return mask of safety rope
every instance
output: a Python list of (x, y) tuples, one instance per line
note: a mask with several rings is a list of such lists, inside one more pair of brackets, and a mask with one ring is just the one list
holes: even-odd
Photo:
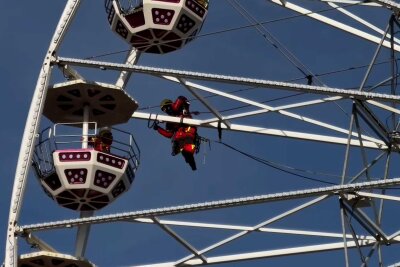
[[(309, 68), (308, 68), (288, 49), (262, 24), (253, 16), (248, 12), (246, 8), (241, 5), (238, 1), (234, 0), (227, 0), (231, 5), (237, 11), (250, 23), (254, 23), (256, 25), (255, 28), (265, 41), (269, 42), (272, 46), (278, 50), (290, 63), (294, 66), (306, 77), (310, 76), (313, 77), (314, 75)], [(325, 85), (321, 81), (317, 79), (319, 85)]]
[[(262, 24), (253, 16), (236, 0), (227, 0), (242, 16), (250, 22), (255, 22), (257, 26), (255, 28), (265, 40), (272, 44), (278, 51), (286, 57), (286, 59), (302, 73), (308, 81), (308, 85), (311, 85), (313, 81), (312, 77), (314, 77), (318, 85), (323, 86), (327, 86), (323, 82), (316, 77), (310, 69), (306, 66), (289, 50)], [(342, 106), (335, 101), (333, 102), (345, 115), (349, 117), (349, 115)]]
[[(196, 134), (196, 137), (194, 143), (196, 147), (195, 153), (198, 154), (203, 143), (207, 143), (211, 152), (211, 142), (219, 144), (224, 146), (230, 149), (255, 161), (272, 168), (285, 173), (304, 179), (325, 184), (334, 185), (338, 184), (335, 183), (316, 178), (315, 178), (297, 173), (295, 172), (301, 172), (313, 175), (328, 176), (337, 178), (341, 178), (341, 176), (337, 175), (307, 170), (296, 168), (290, 166), (275, 162), (264, 159), (250, 154), (233, 146), (221, 141), (221, 135), (219, 134), (219, 141), (209, 139)], [(148, 128), (153, 128), (156, 123), (158, 125), (157, 117), (151, 125), (151, 114), (148, 121)], [(204, 154), (203, 165), (205, 162), (205, 156)]]
[(149, 118), (147, 121), (147, 126), (149, 129), (154, 128), (155, 125), (159, 126), (157, 125), (160, 123), (157, 119), (158, 115), (157, 113), (156, 116), (154, 120), (150, 117), (152, 117), (152, 113), (151, 115), (150, 113)]
[[(309, 174), (318, 175), (333, 176), (338, 178), (340, 177), (339, 175), (335, 175), (318, 172), (314, 172), (312, 171), (295, 168), (285, 165), (277, 163), (257, 157), (255, 156), (238, 149), (224, 142), (218, 141), (212, 141), (214, 142), (223, 145), (228, 148), (253, 160), (263, 164), (280, 171), (293, 175), (298, 177), (316, 182), (324, 183), (325, 184), (336, 185), (336, 183), (334, 183), (320, 179), (314, 178), (307, 176), (295, 173), (293, 171), (311, 173)], [(291, 170), (286, 170), (289, 169)]]
[(195, 140), (196, 150), (196, 154), (200, 152), (200, 148), (202, 143), (208, 143), (209, 147), (209, 150), (211, 150), (211, 143), (210, 139), (203, 137), (197, 134)]
[[(255, 156), (241, 150), (221, 141), (221, 136), (219, 132), (219, 140), (217, 141), (208, 139), (197, 134), (195, 138), (194, 143), (196, 147), (195, 153), (198, 154), (203, 143), (208, 143), (209, 147), (209, 150), (211, 150), (211, 142), (215, 143), (220, 144), (253, 160), (275, 169), (298, 177), (316, 182), (324, 183), (325, 184), (336, 185), (336, 183), (329, 182), (321, 179), (314, 178), (296, 173), (293, 171), (309, 173), (313, 175), (321, 175), (334, 177), (338, 178), (342, 177), (338, 175), (329, 174), (307, 170), (300, 169), (281, 164), (264, 159)], [(156, 116), (152, 124), (151, 114), (148, 120), (148, 128), (152, 128), (159, 123)], [(205, 157), (204, 155), (203, 164), (205, 163)]]

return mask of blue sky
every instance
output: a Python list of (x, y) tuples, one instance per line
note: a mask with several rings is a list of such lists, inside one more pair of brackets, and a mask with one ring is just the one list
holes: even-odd
[[(146, 122), (133, 120), (119, 128), (132, 132), (141, 149), (141, 164), (133, 187), (119, 199), (97, 214), (105, 214), (162, 207), (325, 186), (325, 184), (308, 180), (272, 169), (215, 142), (211, 142), (211, 151), (205, 144), (197, 156), (198, 171), (192, 172), (180, 156), (171, 157), (169, 141), (148, 128)], [(28, 110), (39, 71), (50, 40), (66, 1), (19, 2), (5, 1), (3, 5), (4, 14), (0, 18), (2, 64), (0, 64), (3, 89), (1, 100), (3, 127), (1, 137), (4, 142), (1, 169), (0, 233), (4, 240), (10, 199), (18, 153)], [(304, 76), (253, 28), (226, 31), (249, 23), (232, 8), (228, 1), (211, 1), (208, 17), (198, 38), (179, 51), (163, 55), (141, 55), (139, 65), (248, 77), (279, 81), (290, 81)], [(265, 1), (240, 1), (258, 21), (278, 21), (264, 25), (290, 51), (315, 74), (319, 74), (369, 64), (375, 49), (375, 45), (304, 17), (281, 20), (295, 14)], [(184, 257), (188, 253), (157, 226), (125, 222), (103, 225), (97, 225), (92, 228), (87, 254), (88, 259), (100, 266), (121, 266), (171, 261)], [(224, 131), (222, 141), (255, 156), (296, 168), (340, 175), (343, 164), (345, 147), (273, 137)], [(100, 57), (105, 54), (129, 49), (128, 45), (109, 30), (102, 1), (84, 1), (58, 53), (59, 57), (92, 58), (113, 62), (123, 62), (126, 53)], [(303, 202), (287, 201), (283, 202), (164, 217), (168, 219), (253, 226)], [(159, 109), (145, 109), (158, 105), (161, 99), (185, 95), (192, 98), (182, 86), (148, 75), (134, 74), (127, 88), (128, 93), (137, 100), (143, 112), (159, 113)], [(22, 225), (78, 217), (77, 213), (59, 207), (43, 193), (32, 172), (29, 177), (21, 219)], [(270, 226), (341, 233), (340, 218), (337, 199), (333, 199)], [(320, 240), (255, 233), (216, 251), (212, 256), (307, 244), (318, 244)], [(343, 252), (325, 253), (259, 260), (241, 263), (230, 263), (225, 266), (287, 266), (295, 264), (302, 266), (344, 266)], [(324, 131), (272, 114), (241, 120), (237, 123), (259, 126), (323, 133)], [(173, 228), (188, 240), (199, 250), (235, 232), (221, 230), (201, 230), (189, 228)], [(300, 110), (300, 114), (348, 128), (349, 119), (335, 103)], [(331, 87), (352, 88), (359, 87), (365, 68), (321, 77), (322, 82)], [(45, 232), (38, 235), (62, 252), (72, 254), (75, 229)], [(236, 93), (240, 96), (261, 102), (293, 94), (270, 89), (258, 89)], [(381, 28), (385, 28), (390, 14), (383, 9), (362, 8), (354, 9)], [(111, 83), (115, 82), (116, 73), (79, 69), (87, 79)], [(390, 75), (388, 64), (376, 68), (368, 84), (373, 84)], [(213, 97), (208, 100), (220, 110), (237, 107), (240, 103)], [(246, 88), (241, 86), (198, 81), (198, 83), (227, 92)], [(362, 163), (358, 150), (352, 149), (350, 173), (354, 175), (361, 169)], [(384, 217), (389, 229), (397, 229), (393, 221), (397, 208), (388, 204)], [(400, 261), (391, 247), (384, 249), (385, 264)], [(200, 129), (200, 134), (212, 140), (218, 140), (217, 130)], [(304, 1), (303, 4), (318, 10), (328, 8), (315, 1)], [(199, 101), (192, 100), (191, 110), (206, 111)], [(325, 181), (339, 184), (340, 178), (315, 176)], [(51, 83), (63, 81), (59, 71), (55, 70)], [(383, 174), (381, 162), (373, 172), (374, 178)], [(360, 256), (355, 251), (351, 253), (351, 262), (357, 264)], [(345, 111), (350, 111), (350, 102), (339, 102)], [(378, 59), (387, 60), (390, 54), (385, 49)], [(390, 177), (398, 177), (399, 169), (394, 166)], [(377, 151), (368, 151), (368, 160), (377, 156)], [(21, 240), (21, 252), (31, 252)], [(0, 246), (1, 258), (4, 258), (4, 241)], [(325, 12), (333, 17), (342, 18), (341, 14)], [(270, 102), (273, 106), (291, 102)], [(292, 101), (307, 100), (306, 95)], [(209, 114), (203, 113), (199, 118), (209, 118)], [(50, 124), (43, 118), (42, 127)], [(306, 79), (299, 79), (298, 83), (306, 84)], [(393, 163), (399, 159), (395, 154)]]

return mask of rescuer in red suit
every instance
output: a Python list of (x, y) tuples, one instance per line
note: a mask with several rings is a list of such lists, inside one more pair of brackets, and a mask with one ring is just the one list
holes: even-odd
[[(194, 158), (194, 154), (196, 150), (196, 145), (197, 127), (191, 126), (181, 123), (175, 123), (167, 122), (165, 128), (165, 129), (161, 127), (156, 124), (152, 127), (165, 137), (171, 138), (172, 144), (172, 155), (174, 156), (180, 153), (182, 153), (183, 156), (192, 169), (192, 170), (196, 170), (196, 164)], [(162, 111), (171, 116), (183, 118), (191, 118), (189, 107), (190, 103), (188, 102), (187, 98), (183, 96), (179, 96), (173, 103), (171, 99), (165, 99), (161, 102), (160, 107)]]

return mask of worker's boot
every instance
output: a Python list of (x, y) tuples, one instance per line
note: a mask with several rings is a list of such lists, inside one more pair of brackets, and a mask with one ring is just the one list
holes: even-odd
[(186, 163), (188, 163), (194, 172), (197, 169), (196, 166), (195, 160), (193, 154), (191, 153), (185, 152), (187, 151), (182, 151), (182, 154), (185, 159)]

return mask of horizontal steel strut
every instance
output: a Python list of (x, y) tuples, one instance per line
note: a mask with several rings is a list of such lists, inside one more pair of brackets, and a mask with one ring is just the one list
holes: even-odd
[[(269, 135), (311, 141), (316, 141), (333, 144), (347, 145), (348, 141), (346, 137), (339, 137), (324, 135), (315, 134), (277, 129), (272, 129), (260, 127), (242, 125), (240, 124), (230, 124), (229, 131), (248, 132), (246, 133)], [(196, 119), (173, 117), (165, 115), (154, 114), (138, 112), (135, 112), (132, 116), (133, 119), (151, 120), (163, 122), (169, 122), (184, 123), (189, 125), (212, 128), (218, 129), (218, 127), (222, 129), (229, 129), (224, 125), (218, 126), (218, 121), (209, 123)], [(373, 140), (369, 138), (369, 140), (362, 140), (362, 145), (366, 148), (370, 148), (382, 150), (387, 150), (388, 148), (384, 142), (379, 140)], [(350, 145), (355, 146), (361, 146), (360, 140), (356, 139), (350, 139)], [(391, 149), (397, 149), (397, 146), (392, 146)]]
[(325, 195), (341, 194), (377, 188), (387, 187), (400, 185), (400, 178), (394, 178), (394, 179), (374, 181), (357, 183), (324, 187), (310, 189), (291, 191), (286, 192), (230, 199), (215, 201), (161, 208), (139, 211), (128, 212), (113, 214), (74, 219), (43, 223), (22, 226), (18, 226), (16, 232), (20, 233), (59, 228), (67, 228), (87, 224), (95, 224), (135, 219), (139, 218), (159, 216), (215, 209), (270, 202), (274, 201), (296, 199)]
[(71, 65), (85, 67), (105, 69), (141, 73), (159, 76), (163, 75), (189, 79), (214, 81), (218, 82), (263, 87), (292, 91), (311, 93), (316, 94), (340, 96), (351, 99), (366, 100), (376, 100), (396, 103), (400, 103), (400, 96), (394, 95), (343, 89), (308, 85), (283, 82), (233, 76), (204, 73), (178, 70), (134, 65), (97, 61), (60, 57), (53, 62), (60, 65)]
[(394, 1), (386, 0), (372, 0), (372, 2), (374, 2), (386, 7), (393, 10), (394, 11), (398, 12), (400, 9), (400, 4)]

